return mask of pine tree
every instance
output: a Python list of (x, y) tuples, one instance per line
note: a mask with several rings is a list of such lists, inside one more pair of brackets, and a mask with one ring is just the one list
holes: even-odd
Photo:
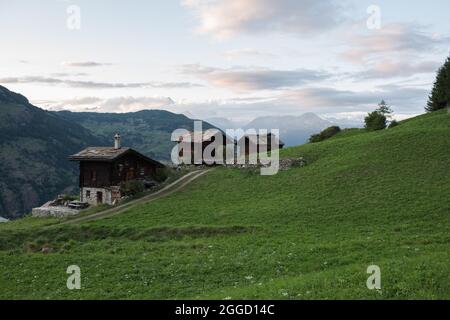
[(378, 104), (378, 109), (375, 111), (382, 114), (388, 118), (390, 118), (393, 111), (389, 105), (383, 100)]
[(450, 106), (450, 55), (446, 61), (444, 65), (439, 69), (437, 75), (436, 80), (427, 104), (426, 111), (430, 112), (446, 108), (446, 107)]

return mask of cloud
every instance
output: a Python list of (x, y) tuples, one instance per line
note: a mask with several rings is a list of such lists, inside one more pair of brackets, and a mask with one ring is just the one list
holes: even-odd
[(442, 45), (447, 46), (450, 42), (450, 37), (430, 34), (425, 31), (422, 27), (417, 25), (395, 24), (390, 24), (379, 30), (375, 30), (369, 31), (363, 34), (354, 34), (346, 35), (344, 40), (350, 47), (340, 55), (344, 58), (352, 63), (361, 64), (372, 58), (384, 57), (388, 54), (397, 55), (404, 58), (406, 53), (415, 54), (420, 54), (427, 52), (434, 51)]
[(245, 49), (241, 49), (229, 50), (223, 53), (223, 56), (228, 60), (232, 60), (238, 58), (244, 57), (251, 58), (259, 58), (257, 57), (264, 58), (273, 58), (277, 56), (275, 55), (270, 53), (248, 48), (243, 48)]
[(88, 97), (77, 97), (57, 102), (55, 101), (36, 101), (37, 104), (54, 111), (67, 110), (78, 112), (108, 112), (115, 113), (134, 112), (142, 110), (166, 108), (175, 103), (170, 97), (150, 97), (146, 96), (140, 97), (125, 96), (109, 98)]
[[(367, 111), (357, 111), (353, 112), (339, 112), (324, 114), (320, 115), (327, 120), (332, 122), (344, 124), (349, 125), (353, 127), (357, 127), (362, 125), (364, 123), (364, 119), (367, 115)], [(400, 113), (396, 113), (392, 115), (392, 119), (400, 121), (420, 115), (422, 113), (410, 113), (404, 114)]]
[(107, 99), (101, 103), (100, 109), (109, 110), (120, 110), (126, 112), (143, 110), (144, 109), (152, 109), (166, 107), (174, 104), (174, 101), (169, 97), (118, 97)]
[(81, 61), (77, 62), (63, 62), (62, 65), (68, 67), (93, 67), (106, 66), (113, 65), (110, 63), (103, 63), (92, 61)]
[(312, 112), (329, 115), (339, 113), (352, 115), (352, 119), (359, 119), (368, 112), (374, 110), (379, 102), (384, 98), (394, 109), (395, 113), (403, 115), (423, 113), (423, 108), (426, 103), (428, 91), (421, 88), (388, 85), (377, 88), (373, 91), (363, 91), (339, 90), (329, 87), (292, 89), (273, 96), (269, 99), (267, 97), (258, 101), (233, 99), (221, 101), (188, 102), (172, 105), (172, 110), (193, 116), (201, 119), (216, 118), (225, 118), (237, 121), (248, 121), (261, 116), (300, 115), (306, 112)]
[(430, 73), (434, 73), (438, 69), (441, 64), (440, 62), (432, 61), (426, 61), (415, 63), (400, 62), (398, 61), (383, 60), (383, 61), (376, 63), (372, 67), (353, 76), (360, 79), (374, 79), (378, 78), (399, 77), (407, 77), (412, 76), (418, 74)]
[(328, 0), (276, 0), (248, 0), (244, 1), (240, 0), (228, 0), (224, 1), (212, 0), (185, 0), (181, 2), (185, 7), (191, 10), (199, 22), (198, 31), (211, 34), (216, 37), (223, 38), (227, 38), (242, 32), (247, 33), (278, 32), (295, 34), (300, 35), (307, 35), (316, 34), (333, 28), (344, 20), (342, 5), (342, 1)]
[(62, 72), (58, 72), (56, 73), (52, 73), (51, 76), (54, 77), (62, 77), (79, 76), (87, 76), (90, 74), (83, 72), (74, 73)]
[(384, 99), (390, 104), (397, 107), (402, 111), (414, 110), (416, 112), (424, 107), (428, 91), (422, 88), (410, 87), (402, 87), (393, 85), (379, 86), (377, 90), (369, 91), (338, 90), (333, 88), (305, 88), (286, 92), (278, 98), (285, 103), (290, 104), (300, 104), (310, 109), (315, 110), (332, 111), (340, 110), (341, 112), (345, 110), (354, 111), (358, 109), (363, 111), (367, 111), (376, 106), (378, 102)]
[(75, 106), (90, 105), (99, 103), (103, 101), (101, 98), (95, 97), (74, 97), (76, 98), (67, 99), (62, 102), (62, 105)]
[(72, 80), (49, 77), (33, 76), (27, 76), (23, 77), (12, 77), (0, 78), (0, 83), (8, 84), (15, 83), (36, 83), (53, 85), (58, 84), (69, 87), (76, 88), (99, 89), (131, 88), (186, 88), (199, 87), (202, 85), (186, 82), (151, 82), (129, 83), (111, 83), (90, 81)]
[(290, 89), (275, 95), (250, 98), (242, 98), (238, 97), (225, 100), (195, 101), (188, 101), (176, 102), (169, 97), (151, 96), (143, 96), (139, 97), (125, 96), (106, 98), (91, 96), (77, 97), (60, 101), (32, 101), (45, 109), (58, 110), (69, 110), (79, 112), (112, 112), (116, 113), (133, 112), (149, 109), (162, 109), (177, 113), (189, 114), (190, 117), (204, 119), (218, 117), (232, 119), (236, 121), (250, 121), (259, 116), (298, 115), (308, 112), (313, 112), (330, 116), (345, 115), (353, 119), (359, 119), (368, 112), (374, 110), (381, 99), (385, 99), (388, 104), (392, 105), (396, 115), (403, 117), (414, 114), (422, 113), (428, 93), (426, 89), (389, 84), (377, 87), (377, 90), (369, 91), (338, 90), (330, 87)]
[(287, 70), (274, 70), (262, 68), (242, 68), (238, 67), (229, 69), (212, 68), (193, 64), (195, 65), (185, 65), (181, 68), (183, 73), (196, 76), (206, 81), (215, 86), (230, 89), (239, 92), (255, 90), (271, 90), (298, 86), (309, 82), (327, 79), (330, 75), (324, 72), (305, 69)]

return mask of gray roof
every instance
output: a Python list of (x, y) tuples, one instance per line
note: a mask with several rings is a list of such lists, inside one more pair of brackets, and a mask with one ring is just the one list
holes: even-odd
[(207, 142), (212, 140), (212, 137), (214, 137), (219, 133), (221, 134), (224, 140), (228, 140), (224, 142), (226, 142), (231, 141), (232, 143), (233, 139), (227, 136), (221, 131), (217, 129), (209, 129), (211, 130), (203, 131), (190, 132), (186, 134), (185, 134), (180, 137), (179, 142), (185, 141), (188, 142), (200, 143), (201, 142)]
[(122, 148), (116, 149), (113, 147), (89, 147), (69, 157), (70, 160), (94, 160), (111, 161), (115, 159), (124, 154), (130, 150), (130, 148)]
[(161, 168), (165, 166), (159, 162), (148, 157), (128, 147), (124, 147), (117, 149), (113, 147), (89, 147), (69, 157), (69, 160), (74, 161), (101, 161), (108, 162), (113, 161), (126, 154), (132, 153), (142, 158), (147, 161), (152, 163), (156, 166)]

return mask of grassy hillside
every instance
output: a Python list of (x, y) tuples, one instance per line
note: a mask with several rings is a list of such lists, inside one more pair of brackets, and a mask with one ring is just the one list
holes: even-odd
[[(283, 172), (271, 177), (263, 176), (244, 170), (217, 168), (175, 195), (133, 208), (118, 216), (73, 226), (58, 226), (56, 219), (38, 220), (29, 218), (0, 226), (0, 298), (62, 298), (66, 299), (93, 298), (273, 298), (277, 299), (346, 298), (380, 299), (413, 298), (450, 298), (450, 275), (448, 270), (450, 237), (450, 115), (443, 111), (418, 117), (389, 130), (369, 133), (359, 130), (344, 132), (327, 141), (284, 150), (282, 156), (304, 156), (308, 161), (308, 166)], [(80, 265), (82, 274), (82, 291), (69, 291), (66, 287), (66, 267), (73, 264)], [(367, 267), (373, 264), (380, 266), (382, 274), (382, 290), (378, 292), (366, 289)], [(43, 245), (54, 251), (47, 254), (39, 252)]]

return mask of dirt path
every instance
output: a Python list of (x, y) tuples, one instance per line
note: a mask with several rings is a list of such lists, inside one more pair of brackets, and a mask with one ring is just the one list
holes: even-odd
[(211, 170), (199, 170), (191, 172), (187, 174), (160, 190), (156, 192), (143, 197), (115, 207), (96, 213), (89, 215), (71, 219), (63, 222), (59, 224), (74, 224), (82, 222), (91, 221), (113, 216), (117, 215), (130, 208), (136, 205), (151, 202), (160, 198), (165, 197), (183, 188), (190, 183)]

